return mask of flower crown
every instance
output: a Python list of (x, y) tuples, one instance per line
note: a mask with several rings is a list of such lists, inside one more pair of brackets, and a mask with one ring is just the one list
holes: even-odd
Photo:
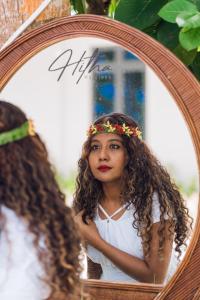
[(138, 127), (133, 127), (127, 126), (124, 122), (122, 125), (118, 124), (112, 124), (108, 121), (105, 123), (101, 124), (91, 125), (88, 131), (88, 136), (95, 135), (101, 133), (113, 133), (123, 135), (130, 137), (134, 136), (140, 138), (138, 139), (142, 139), (142, 133), (139, 129)]
[(19, 127), (16, 128), (8, 131), (6, 132), (0, 133), (0, 146), (3, 145), (16, 141), (17, 141), (26, 137), (30, 135), (30, 136), (34, 136), (35, 135), (35, 131), (34, 127), (33, 122), (32, 120), (28, 120)]

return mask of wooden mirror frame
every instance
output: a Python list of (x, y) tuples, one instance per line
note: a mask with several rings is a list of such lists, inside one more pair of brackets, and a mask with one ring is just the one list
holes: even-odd
[[(145, 34), (138, 30), (124, 24), (105, 17), (93, 15), (77, 15), (58, 19), (31, 31), (19, 38), (0, 53), (0, 92), (8, 81), (23, 64), (40, 51), (53, 44), (62, 40), (80, 37), (91, 37), (102, 38), (116, 43), (137, 55), (142, 60), (151, 67), (164, 84), (172, 96), (183, 115), (190, 131), (197, 157), (198, 163), (198, 170), (200, 165), (200, 84), (183, 64), (168, 50), (163, 46)], [(94, 299), (116, 299), (121, 300), (127, 299), (148, 300), (152, 299), (159, 300), (163, 299), (168, 300), (196, 300), (200, 299), (200, 215), (200, 205), (198, 205), (198, 211), (196, 224), (194, 232), (186, 254), (176, 273), (166, 286), (147, 284), (134, 284), (116, 283), (93, 280), (84, 280), (86, 290), (90, 292), (94, 297)]]

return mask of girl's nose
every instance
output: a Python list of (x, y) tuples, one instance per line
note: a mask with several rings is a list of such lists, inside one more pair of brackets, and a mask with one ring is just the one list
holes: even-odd
[(102, 147), (99, 154), (99, 159), (102, 160), (108, 160), (109, 158), (108, 152), (106, 148)]

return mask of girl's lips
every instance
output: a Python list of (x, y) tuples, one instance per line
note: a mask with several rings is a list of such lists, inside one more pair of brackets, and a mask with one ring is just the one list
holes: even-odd
[(97, 168), (99, 169), (98, 170), (102, 172), (105, 172), (110, 170), (112, 168), (108, 166), (101, 166)]

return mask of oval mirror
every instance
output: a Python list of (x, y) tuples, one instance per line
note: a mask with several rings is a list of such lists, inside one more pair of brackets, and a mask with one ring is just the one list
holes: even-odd
[[(167, 169), (179, 187), (182, 194), (185, 199), (191, 215), (195, 221), (198, 211), (198, 168), (196, 154), (199, 154), (197, 129), (199, 125), (198, 121), (195, 117), (199, 111), (199, 102), (195, 103), (191, 102), (199, 92), (199, 87), (197, 82), (181, 63), (166, 49), (142, 33), (123, 24), (101, 17), (97, 17), (99, 28), (95, 27), (96, 17), (87, 15), (72, 17), (59, 20), (31, 32), (18, 40), (12, 45), (3, 51), (0, 57), (1, 97), (18, 105), (35, 121), (37, 131), (41, 134), (47, 145), (51, 159), (56, 169), (57, 178), (61, 187), (66, 192), (68, 204), (71, 203), (77, 169), (77, 162), (81, 152), (81, 146), (86, 138), (86, 131), (93, 120), (102, 114), (116, 111), (129, 114), (138, 122), (143, 132), (143, 137), (152, 150)], [(147, 299), (154, 299), (157, 294), (159, 299), (180, 289), (180, 281), (187, 277), (190, 264), (196, 267), (191, 261), (191, 255), (197, 251), (195, 247), (199, 234), (196, 226), (187, 251), (186, 255), (182, 255), (181, 263), (177, 271), (164, 289), (161, 285), (112, 283), (92, 280), (87, 280), (86, 285), (89, 291), (94, 295), (98, 294), (98, 299), (108, 297), (110, 290), (117, 294), (122, 293), (122, 286), (126, 286), (127, 297), (133, 293), (140, 299), (146, 295)], [(83, 278), (87, 278), (86, 263)], [(73, 27), (77, 29), (72, 33)], [(128, 33), (123, 33), (126, 28)], [(187, 81), (187, 89), (184, 85)]]

